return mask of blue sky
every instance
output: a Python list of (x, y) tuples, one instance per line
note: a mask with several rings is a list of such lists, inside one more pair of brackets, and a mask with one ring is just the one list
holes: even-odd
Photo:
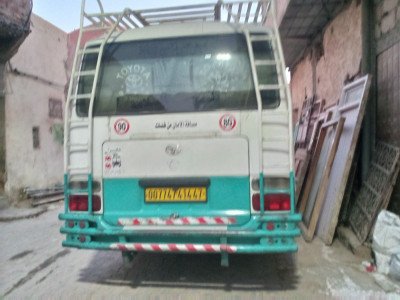
[[(33, 13), (48, 21), (66, 32), (70, 32), (79, 28), (81, 5), (81, 0), (33, 0)], [(148, 0), (144, 1), (136, 0), (101, 0), (105, 11), (112, 12), (122, 11), (127, 6), (132, 9), (142, 9), (160, 7), (168, 7), (172, 6), (194, 4), (213, 3), (217, 3), (217, 0), (171, 0), (167, 1), (157, 0)], [(87, 12), (98, 12), (97, 0), (86, 0)]]

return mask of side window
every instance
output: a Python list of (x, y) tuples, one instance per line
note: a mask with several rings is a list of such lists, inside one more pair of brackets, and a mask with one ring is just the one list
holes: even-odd
[[(90, 94), (92, 91), (94, 76), (80, 76), (78, 83), (78, 94)], [(97, 58), (97, 54), (88, 54), (84, 56), (82, 63), (81, 71), (88, 71), (96, 69)], [(88, 117), (88, 112), (90, 99), (86, 98), (84, 99), (78, 99), (76, 102), (76, 112), (79, 117)]]
[(39, 128), (40, 127), (36, 126), (32, 128), (32, 133), (33, 145), (33, 149), (40, 149), (40, 143)]
[[(258, 41), (251, 44), (253, 45), (254, 59), (261, 62), (260, 64), (256, 66), (257, 75), (260, 85), (268, 85), (272, 86), (274, 85), (278, 86), (279, 83), (277, 69), (277, 63), (275, 59), (273, 49), (269, 41)], [(271, 109), (279, 107), (280, 103), (280, 93), (278, 88), (276, 89), (260, 90), (261, 97), (262, 99), (263, 109)]]

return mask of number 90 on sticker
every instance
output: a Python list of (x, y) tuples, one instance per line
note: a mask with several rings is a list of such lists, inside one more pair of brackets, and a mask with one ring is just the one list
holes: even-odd
[(129, 124), (128, 120), (127, 120), (123, 118), (119, 118), (121, 119), (117, 119), (114, 124), (114, 128), (115, 132), (119, 135), (123, 135), (127, 133), (128, 132), (130, 128), (130, 124)]

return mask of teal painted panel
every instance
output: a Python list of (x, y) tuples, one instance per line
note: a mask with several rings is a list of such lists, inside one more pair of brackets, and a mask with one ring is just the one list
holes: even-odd
[(210, 180), (210, 185), (207, 190), (207, 203), (152, 203), (146, 204), (144, 201), (144, 188), (139, 186), (139, 179), (130, 178), (126, 179), (103, 179), (104, 197), (104, 217), (107, 222), (111, 224), (116, 224), (119, 218), (144, 218), (157, 217), (166, 218), (171, 216), (171, 214), (177, 214), (181, 217), (189, 216), (196, 217), (210, 216), (211, 217), (236, 217), (238, 225), (247, 222), (250, 218), (250, 182), (249, 177), (212, 177)]

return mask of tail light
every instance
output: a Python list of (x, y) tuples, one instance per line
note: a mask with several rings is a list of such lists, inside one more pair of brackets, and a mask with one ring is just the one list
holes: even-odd
[[(264, 197), (264, 210), (267, 211), (290, 211), (291, 209), (291, 201), (290, 194), (287, 194), (278, 193), (274, 194), (265, 194)], [(253, 194), (252, 199), (253, 210), (260, 211), (260, 194), (256, 193), (258, 194)]]
[[(69, 210), (72, 211), (88, 211), (88, 195), (70, 195), (69, 198)], [(92, 211), (100, 211), (101, 209), (101, 201), (100, 197), (96, 195), (92, 195)]]

